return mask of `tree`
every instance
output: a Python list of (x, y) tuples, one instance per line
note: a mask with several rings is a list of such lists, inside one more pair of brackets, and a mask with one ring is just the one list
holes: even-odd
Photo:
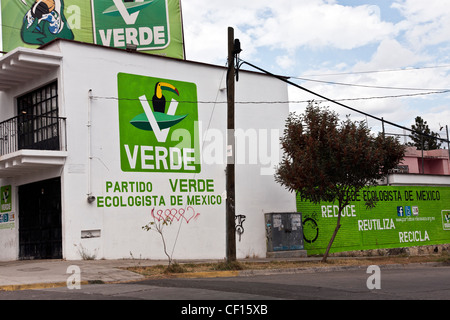
[(353, 122), (348, 118), (339, 124), (338, 114), (321, 107), (316, 102), (310, 102), (303, 116), (292, 112), (286, 122), (286, 127), (281, 142), (284, 155), (275, 175), (275, 180), (292, 192), (296, 192), (299, 196), (314, 203), (338, 201), (338, 215), (336, 227), (322, 260), (325, 263), (331, 247), (341, 225), (341, 217), (342, 211), (350, 202), (353, 196), (366, 186), (376, 185), (380, 179), (387, 175), (389, 170), (395, 167), (403, 158), (405, 149), (398, 140), (391, 137), (385, 137), (381, 134), (373, 137), (365, 122)]
[(439, 134), (434, 132), (429, 129), (427, 122), (423, 120), (419, 115), (415, 119), (415, 124), (411, 126), (413, 133), (409, 136), (413, 142), (408, 143), (408, 145), (417, 147), (417, 149), (422, 150), (430, 150), (439, 149), (441, 146), (441, 142), (438, 140)]
[(163, 244), (163, 249), (165, 254), (168, 258), (168, 268), (170, 268), (172, 263), (172, 256), (168, 253), (166, 244), (166, 240), (163, 232), (165, 226), (169, 226), (171, 225), (173, 221), (170, 216), (162, 217), (157, 217), (153, 214), (155, 210), (154, 207), (151, 213), (153, 220), (146, 225), (142, 227), (143, 230), (148, 231), (153, 231), (157, 232), (160, 236)]

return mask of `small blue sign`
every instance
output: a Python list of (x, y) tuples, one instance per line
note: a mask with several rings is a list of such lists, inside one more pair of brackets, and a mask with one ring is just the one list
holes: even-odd
[(403, 207), (402, 206), (398, 206), (397, 209), (397, 214), (399, 217), (403, 217), (404, 215)]
[(411, 206), (405, 206), (405, 215), (408, 216), (412, 216), (412, 211)]

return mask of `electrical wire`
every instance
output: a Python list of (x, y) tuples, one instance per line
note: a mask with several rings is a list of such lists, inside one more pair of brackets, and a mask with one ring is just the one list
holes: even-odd
[[(351, 101), (368, 100), (385, 99), (394, 98), (413, 97), (429, 95), (441, 94), (450, 93), (450, 89), (448, 90), (431, 92), (408, 94), (377, 96), (367, 97), (347, 98), (337, 99), (334, 101)], [(307, 103), (311, 100), (288, 100), (286, 101), (235, 101), (235, 104), (279, 104), (294, 103), (292, 104)], [(111, 97), (101, 96), (93, 96), (92, 99), (116, 100), (117, 101), (123, 100), (132, 101), (140, 101), (140, 98), (121, 98), (110, 96)], [(226, 104), (228, 101), (201, 101), (199, 100), (195, 101), (179, 101), (177, 102), (184, 103), (209, 104)], [(315, 100), (318, 101), (329, 101), (327, 100)]]
[(444, 139), (436, 137), (419, 132), (413, 130), (392, 122), (382, 119), (384, 118), (379, 118), (373, 115), (356, 109), (342, 103), (336, 100), (331, 99), (327, 97), (313, 91), (299, 85), (289, 80), (285, 77), (274, 74), (255, 65), (241, 59), (239, 59), (239, 64), (236, 66), (239, 68), (244, 64), (245, 64), (266, 74), (276, 78), (291, 85), (295, 87), (318, 97), (329, 102), (333, 103), (350, 110), (381, 122), (385, 125), (385, 123), (398, 128), (426, 137), (431, 138), (445, 142), (448, 142), (448, 139)]
[(365, 74), (378, 73), (397, 72), (401, 72), (418, 70), (431, 69), (450, 68), (450, 65), (442, 65), (438, 66), (418, 67), (413, 67), (405, 69), (392, 69), (380, 70), (362, 71), (334, 73), (319, 74), (303, 75), (303, 77), (317, 77), (328, 76), (349, 75)]
[(382, 89), (395, 90), (419, 91), (449, 91), (450, 89), (442, 89), (420, 88), (411, 88), (399, 87), (383, 86), (365, 85), (357, 84), (353, 84), (337, 82), (318, 80), (299, 77), (292, 77), (290, 78), (311, 82), (323, 83), (327, 84), (345, 86), (357, 87), (368, 88)]

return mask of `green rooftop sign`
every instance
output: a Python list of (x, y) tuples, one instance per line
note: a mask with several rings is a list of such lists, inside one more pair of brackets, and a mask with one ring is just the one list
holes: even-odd
[(165, 49), (170, 43), (170, 29), (167, 0), (152, 0), (128, 2), (122, 2), (122, 0), (97, 0), (92, 3), (94, 15), (94, 42), (98, 44), (120, 48), (125, 48), (127, 44), (136, 45), (138, 50), (144, 50)]
[[(407, 186), (398, 187), (380, 186), (362, 190), (345, 209), (341, 221), (341, 226), (330, 252), (337, 252), (374, 249), (407, 247), (450, 243), (450, 187), (429, 187)], [(297, 210), (303, 214), (305, 248), (309, 254), (323, 254), (325, 251), (336, 225), (338, 209), (335, 203), (321, 203), (316, 205), (297, 197)], [(376, 207), (371, 209), (365, 206), (368, 200), (376, 200)]]
[(136, 50), (176, 58), (184, 59), (184, 47), (180, 0), (58, 0), (1, 0), (1, 46), (3, 51), (10, 51), (18, 47), (38, 47), (58, 38), (66, 39), (124, 49), (129, 45), (135, 46)]

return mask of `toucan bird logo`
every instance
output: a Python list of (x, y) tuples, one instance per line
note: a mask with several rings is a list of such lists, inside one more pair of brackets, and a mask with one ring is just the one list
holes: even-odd
[(167, 138), (168, 132), (171, 127), (179, 123), (189, 115), (175, 115), (178, 107), (178, 101), (171, 99), (167, 113), (166, 108), (167, 100), (164, 94), (164, 91), (169, 91), (179, 96), (179, 91), (172, 84), (164, 82), (157, 82), (154, 89), (154, 94), (152, 98), (153, 111), (151, 108), (145, 95), (140, 97), (140, 102), (145, 112), (138, 115), (129, 122), (137, 128), (142, 130), (154, 132), (159, 142), (164, 142)]
[(163, 90), (170, 91), (178, 95), (179, 97), (179, 91), (172, 85), (168, 83), (162, 82), (157, 82), (155, 86), (154, 95), (152, 99), (153, 107), (154, 111), (157, 112), (165, 113), (166, 104), (166, 100), (164, 95), (163, 94)]

